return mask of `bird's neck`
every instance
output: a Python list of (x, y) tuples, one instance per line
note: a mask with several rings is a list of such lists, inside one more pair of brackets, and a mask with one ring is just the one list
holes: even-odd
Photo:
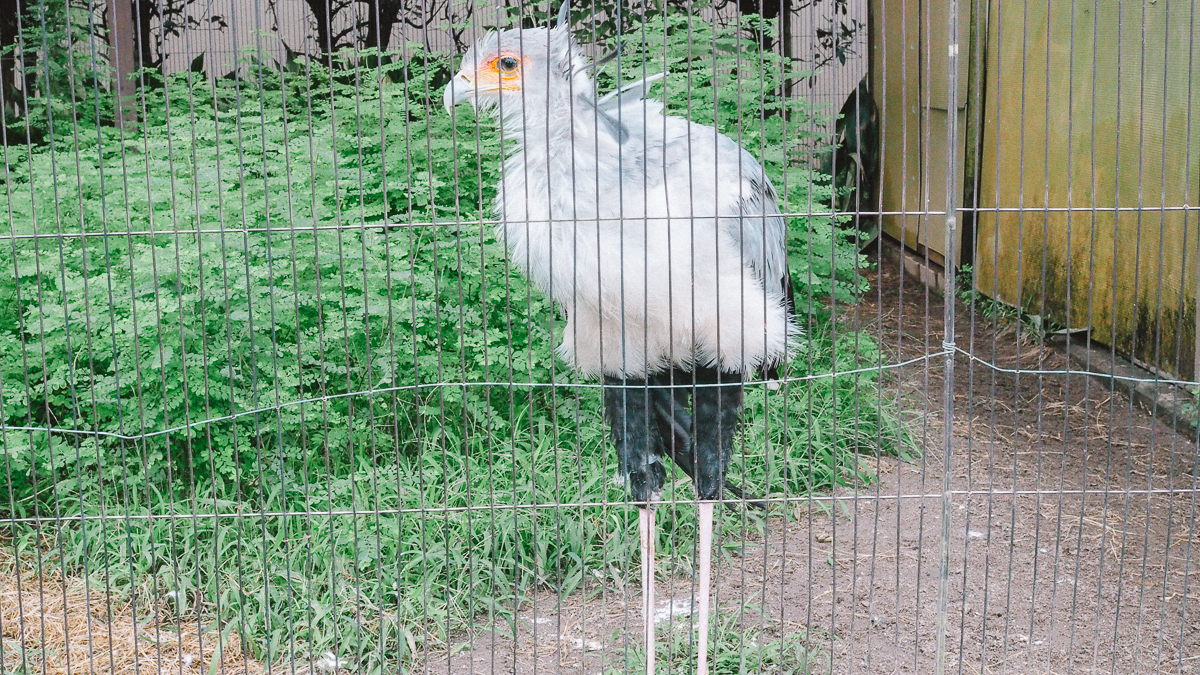
[(596, 119), (594, 99), (581, 94), (572, 96), (565, 92), (557, 92), (540, 101), (527, 101), (523, 110), (504, 118), (504, 132), (521, 150), (530, 151), (537, 149), (563, 149), (572, 144), (573, 139), (593, 137)]
[(581, 95), (573, 97), (550, 98), (548, 106), (544, 101), (536, 114), (528, 114), (505, 120), (505, 134), (513, 140), (513, 157), (523, 165), (523, 171), (539, 174), (574, 176), (581, 180), (590, 173), (597, 172), (620, 155), (620, 127), (610, 118), (597, 110), (594, 99)]

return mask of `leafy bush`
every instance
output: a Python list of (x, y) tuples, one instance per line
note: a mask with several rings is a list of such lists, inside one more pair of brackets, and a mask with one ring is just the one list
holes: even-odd
[[(94, 129), (98, 123), (112, 123), (113, 101), (108, 92), (113, 70), (108, 65), (108, 44), (102, 28), (104, 17), (97, 4), (75, 0), (38, 0), (10, 5), (20, 10), (20, 16), (3, 19), (12, 23), (14, 43), (0, 46), (0, 52), (14, 63), (14, 83), (5, 83), (2, 143), (12, 146), (9, 152), (21, 152), (20, 143), (41, 145), (55, 139)], [(11, 86), (19, 82), (21, 89)]]
[[(435, 649), (485, 616), (504, 617), (541, 585), (569, 592), (630, 560), (635, 518), (611, 480), (616, 462), (604, 445), (598, 388), (576, 381), (552, 356), (556, 310), (509, 268), (489, 218), (501, 151), (492, 123), (443, 113), (436, 81), (444, 58), (409, 45), (376, 69), (291, 72), (247, 59), (249, 78), (207, 82), (176, 75), (152, 96), (143, 132), (123, 135), (110, 128), (63, 136), (45, 150), (6, 153), (6, 208), (11, 215), (11, 266), (0, 279), (0, 404), (7, 429), (0, 450), (8, 483), (0, 517), (67, 518), (56, 534), (66, 567), (103, 572), (109, 585), (153, 603), (170, 590), (198, 600), (176, 608), (183, 616), (232, 623), (267, 661), (331, 650), (369, 670), (381, 670), (419, 645)], [(644, 52), (666, 54), (670, 107), (736, 134), (763, 159), (794, 210), (827, 202), (788, 153), (806, 129), (804, 104), (779, 99), (781, 60), (758, 56), (754, 40), (673, 18), (646, 24)], [(747, 487), (761, 494), (792, 495), (868, 478), (854, 459), (860, 449), (898, 450), (902, 433), (889, 406), (846, 407), (855, 396), (875, 402), (879, 376), (867, 372), (791, 384), (786, 397), (755, 388), (748, 393), (746, 455), (738, 464)], [(850, 301), (862, 288), (860, 257), (829, 215), (792, 218), (792, 263), (802, 308), (817, 318), (829, 296)], [(882, 357), (864, 335), (848, 341), (818, 323), (789, 374), (804, 375), (880, 365)], [(690, 533), (692, 512), (681, 504), (663, 531), (662, 551)], [(13, 526), (19, 549), (42, 545), (36, 530)], [(755, 92), (738, 89), (750, 68), (759, 74)], [(636, 54), (623, 61), (627, 77), (641, 66)], [(674, 482), (677, 497), (691, 497), (685, 481)]]

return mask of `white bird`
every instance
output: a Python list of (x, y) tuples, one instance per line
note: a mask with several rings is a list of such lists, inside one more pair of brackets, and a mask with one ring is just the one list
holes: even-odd
[[(699, 674), (706, 675), (713, 505), (725, 488), (741, 496), (725, 479), (742, 403), (744, 377), (782, 362), (799, 331), (792, 318), (791, 286), (786, 254), (786, 224), (778, 209), (775, 191), (756, 158), (716, 129), (664, 114), (662, 104), (644, 97), (655, 76), (598, 98), (586, 58), (568, 30), (569, 7), (564, 1), (555, 28), (514, 29), (486, 35), (466, 53), (443, 98), (448, 112), (461, 101), (498, 116), (509, 148), (497, 194), (498, 236), (505, 242), (512, 263), (559, 304), (568, 319), (558, 353), (585, 377), (603, 376), (605, 412), (619, 456), (619, 478), (641, 510), (642, 576), (648, 674), (654, 668), (654, 504), (660, 500), (668, 455), (692, 478), (699, 500)], [(685, 410), (690, 397), (694, 400), (692, 415)]]

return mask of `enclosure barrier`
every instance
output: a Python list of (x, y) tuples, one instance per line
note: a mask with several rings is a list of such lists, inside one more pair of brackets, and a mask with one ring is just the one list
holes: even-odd
[(1200, 425), (1196, 296), (1200, 266), (1197, 11), (1193, 3), (808, 0), (801, 2), (530, 3), (123, 0), (18, 0), (0, 10), (0, 108), (7, 222), (0, 308), (0, 673), (703, 673), (1200, 673), (1200, 561), (1196, 560)]

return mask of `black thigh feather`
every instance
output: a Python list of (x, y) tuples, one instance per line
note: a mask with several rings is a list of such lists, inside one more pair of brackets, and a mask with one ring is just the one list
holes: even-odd
[(605, 414), (618, 455), (618, 467), (633, 502), (644, 503), (659, 498), (665, 479), (665, 468), (662, 461), (664, 446), (658, 422), (653, 412), (654, 390), (647, 388), (647, 380), (619, 379), (605, 376), (604, 381), (604, 394)]
[[(687, 410), (697, 383), (716, 383), (716, 370), (703, 368), (695, 373), (676, 368), (653, 375), (649, 382), (658, 387), (652, 390), (655, 396), (654, 411), (658, 421), (660, 435), (670, 456), (685, 474), (695, 481), (696, 474), (695, 467), (699, 458), (693, 439), (698, 431), (716, 433), (704, 428), (710, 425), (702, 421), (698, 430), (693, 415)], [(765, 510), (767, 503), (747, 494), (726, 475), (732, 448), (732, 436), (728, 436), (727, 450), (723, 452), (718, 448), (704, 447), (705, 461), (717, 460), (721, 464), (720, 455), (724, 454), (723, 465), (717, 473), (723, 477), (723, 490), (753, 507)], [(740, 412), (740, 394), (736, 409), (726, 410), (726, 416), (733, 418), (733, 428), (736, 433), (736, 422)], [(723, 397), (718, 403), (734, 403), (729, 397)], [(701, 401), (712, 398), (711, 393), (701, 397)], [(708, 485), (708, 493), (712, 493), (712, 487)]]

